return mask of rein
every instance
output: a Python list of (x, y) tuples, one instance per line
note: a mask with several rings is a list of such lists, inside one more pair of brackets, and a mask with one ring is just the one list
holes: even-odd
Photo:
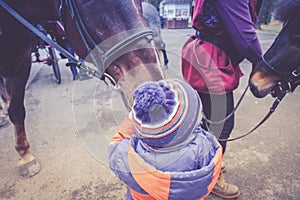
[[(105, 52), (100, 48), (92, 38), (85, 25), (81, 17), (79, 12), (77, 3), (73, 0), (65, 0), (65, 3), (68, 7), (70, 11), (72, 18), (75, 22), (77, 28), (80, 34), (81, 38), (85, 45), (85, 46), (90, 53), (95, 66), (96, 66), (97, 70), (90, 67), (81, 62), (62, 47), (49, 38), (43, 33), (40, 31), (23, 17), (19, 14), (2, 0), (0, 0), (0, 5), (10, 14), (27, 28), (31, 31), (37, 36), (48, 44), (56, 49), (73, 63), (76, 64), (78, 68), (85, 70), (88, 74), (93, 76), (105, 82), (106, 86), (108, 84), (105, 78), (108, 78), (113, 84), (115, 89), (119, 89), (116, 80), (110, 75), (104, 72), (107, 66), (114, 56), (130, 46), (134, 43), (141, 39), (146, 38), (149, 42), (153, 40), (154, 34), (152, 30), (148, 29), (143, 30), (136, 33), (130, 36), (129, 37), (113, 46), (111, 49)], [(63, 1), (61, 1), (59, 11), (61, 12)], [(92, 51), (93, 48), (96, 48), (96, 50), (99, 55)], [(92, 43), (92, 46), (89, 45), (89, 42)]]
[[(253, 128), (249, 131), (239, 136), (234, 138), (224, 139), (219, 139), (218, 137), (218, 141), (222, 142), (233, 141), (240, 139), (249, 135), (252, 133), (264, 123), (275, 111), (277, 107), (282, 100), (288, 92), (291, 92), (288, 90), (281, 89), (277, 97), (273, 103), (269, 111), (261, 121)], [(215, 124), (223, 123), (224, 122), (228, 119), (233, 116), (233, 115), (236, 111), (245, 95), (249, 87), (249, 84), (244, 91), (237, 104), (231, 113), (229, 114), (223, 119), (219, 121), (212, 121), (209, 119), (203, 114), (203, 118), (205, 119), (205, 123)], [(206, 124), (206, 128), (207, 127), (209, 132), (210, 132), (208, 126), (209, 128), (208, 124)]]
[(269, 110), (269, 111), (265, 116), (256, 126), (246, 133), (240, 136), (234, 138), (226, 139), (218, 139), (218, 141), (223, 142), (230, 141), (234, 141), (240, 139), (249, 135), (252, 133), (264, 123), (275, 111), (277, 107), (282, 100), (288, 92), (289, 91), (283, 90), (282, 90), (273, 103), (273, 104)]
[[(246, 133), (240, 136), (234, 138), (228, 139), (217, 139), (222, 142), (230, 141), (234, 141), (242, 138), (252, 133), (264, 123), (275, 111), (277, 107), (287, 93), (294, 91), (299, 84), (300, 86), (300, 67), (299, 67), (292, 71), (289, 75), (285, 77), (282, 75), (283, 73), (276, 69), (262, 56), (262, 61), (266, 67), (267, 70), (277, 76), (283, 78), (283, 81), (279, 82), (278, 82), (275, 94), (277, 96), (271, 107), (269, 111), (265, 116), (256, 126)], [(249, 85), (248, 85), (236, 106), (231, 113), (224, 118), (224, 119), (217, 122), (213, 122), (210, 120), (208, 120), (209, 123), (216, 124), (224, 122), (226, 120), (234, 114), (241, 101), (241, 100), (244, 96), (247, 89), (248, 89)]]
[(217, 124), (225, 122), (226, 120), (233, 116), (234, 112), (235, 113), (243, 99), (249, 87), (249, 85), (247, 85), (247, 87), (245, 89), (238, 102), (231, 113), (227, 115), (224, 119), (217, 121), (213, 121), (207, 118), (207, 117), (204, 113), (203, 111), (202, 113), (203, 117), (205, 120), (207, 122), (211, 124)]

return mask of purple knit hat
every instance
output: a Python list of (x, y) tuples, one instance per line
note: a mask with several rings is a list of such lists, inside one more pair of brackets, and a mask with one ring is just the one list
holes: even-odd
[(175, 79), (167, 79), (156, 82), (147, 82), (139, 86), (134, 92), (134, 103), (132, 111), (132, 120), (137, 133), (141, 138), (143, 142), (152, 147), (157, 148), (168, 148), (183, 144), (190, 138), (194, 137), (193, 131), (199, 123), (200, 104), (200, 100), (195, 90), (187, 83), (183, 81)]

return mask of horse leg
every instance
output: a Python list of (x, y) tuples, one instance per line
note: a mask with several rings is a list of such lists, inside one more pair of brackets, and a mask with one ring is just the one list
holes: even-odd
[(16, 78), (10, 79), (6, 79), (5, 85), (10, 99), (10, 103), (8, 109), (8, 114), (11, 121), (14, 127), (15, 141), (16, 141), (15, 148), (21, 157), (18, 163), (18, 174), (23, 177), (27, 177), (28, 178), (33, 176), (40, 171), (40, 165), (30, 151), (30, 146), (26, 135), (25, 126), (24, 119), (25, 121), (25, 110), (24, 103), (25, 91), (26, 83), (30, 73), (31, 61), (29, 57), (25, 62), (23, 62), (24, 65), (18, 74)]
[(28, 178), (29, 178), (35, 175), (39, 172), (41, 168), (35, 157), (31, 154), (30, 150), (30, 146), (26, 136), (25, 127), (24, 122), (15, 122), (13, 123), (14, 127), (14, 131), (16, 140), (16, 145), (15, 147), (21, 158), (18, 163), (17, 168), (18, 174), (23, 177)]
[(24, 121), (25, 119), (24, 96), (26, 82), (20, 85), (21, 83), (15, 80), (11, 80), (13, 81), (8, 81), (8, 85), (12, 92), (11, 95), (11, 101), (8, 110), (9, 117), (14, 127), (15, 141), (16, 141), (15, 148), (18, 153), (19, 153), (20, 157), (17, 168), (20, 176), (29, 178), (37, 174), (40, 170), (40, 166), (33, 155), (31, 154), (30, 149), (30, 145), (27, 138), (25, 129), (25, 125)]
[(165, 49), (161, 49), (162, 53), (163, 53), (164, 61), (164, 69), (168, 69), (168, 62), (169, 62), (166, 51)]
[(161, 35), (158, 35), (155, 39), (154, 41), (157, 47), (161, 52), (163, 56), (164, 62), (164, 68), (162, 69), (168, 69), (168, 64), (169, 60), (168, 59), (166, 50), (165, 46), (166, 46), (162, 39)]

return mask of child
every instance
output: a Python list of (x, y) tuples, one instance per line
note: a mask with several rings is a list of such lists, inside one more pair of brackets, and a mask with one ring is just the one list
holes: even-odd
[(121, 124), (109, 147), (109, 164), (115, 175), (123, 181), (128, 186), (127, 199), (140, 199), (144, 200), (165, 199), (186, 199), (191, 200), (202, 199), (210, 194), (217, 180), (220, 173), (222, 158), (222, 148), (219, 144), (214, 136), (204, 131), (199, 124), (200, 120), (200, 100), (196, 92), (192, 89), (190, 85), (183, 81), (174, 79), (167, 79), (157, 82), (147, 82), (139, 86), (134, 92), (134, 103), (131, 114)]

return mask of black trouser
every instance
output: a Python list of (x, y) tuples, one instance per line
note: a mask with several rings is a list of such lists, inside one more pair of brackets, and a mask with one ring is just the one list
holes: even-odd
[[(226, 120), (222, 120), (227, 116), (233, 111), (234, 107), (233, 91), (223, 95), (219, 95), (207, 94), (198, 92), (199, 95), (201, 99), (203, 108), (202, 109), (203, 113), (206, 117), (206, 120), (204, 116), (202, 120), (203, 121), (203, 125), (202, 127), (210, 132), (218, 138), (221, 139), (228, 139), (232, 130), (234, 126), (234, 115), (233, 115)], [(225, 153), (226, 147), (226, 143), (228, 142), (220, 142), (223, 148), (223, 154)], [(210, 123), (209, 119), (213, 122), (220, 122), (218, 123)]]

